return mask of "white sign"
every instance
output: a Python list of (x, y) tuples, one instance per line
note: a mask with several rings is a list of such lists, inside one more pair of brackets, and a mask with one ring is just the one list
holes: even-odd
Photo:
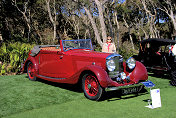
[(151, 93), (152, 105), (146, 106), (147, 107), (152, 109), (156, 108), (161, 107), (161, 100), (160, 93), (160, 89), (154, 89), (149, 91), (151, 92), (150, 95)]
[(152, 105), (153, 108), (156, 108), (161, 107), (161, 100), (160, 93), (160, 89), (154, 89), (152, 90), (151, 91)]

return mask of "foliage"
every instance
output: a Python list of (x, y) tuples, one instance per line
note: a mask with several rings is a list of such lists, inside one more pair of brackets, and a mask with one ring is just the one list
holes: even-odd
[(31, 49), (33, 46), (33, 45), (25, 43), (16, 42), (14, 43), (3, 43), (1, 47), (0, 48), (0, 63), (1, 61), (0, 68), (0, 75), (2, 75), (10, 73), (18, 73), (21, 67), (21, 63), (23, 63), (24, 59), (26, 59), (28, 55), (28, 53)]
[(102, 51), (102, 47), (98, 45), (93, 45), (94, 51), (102, 52), (100, 51)]
[[(10, 1), (4, 0), (0, 2), (1, 7), (0, 22), (0, 33), (2, 34), (4, 41), (8, 41), (17, 40), (23, 42), (23, 40), (30, 42), (34, 42), (40, 44), (45, 44), (48, 42), (52, 42), (53, 27), (49, 17), (48, 12), (46, 6), (46, 1), (44, 0), (23, 1), (21, 0), (17, 1), (17, 7), (12, 3), (14, 2)], [(57, 24), (57, 37), (63, 40), (63, 35), (65, 35), (75, 39), (76, 38), (89, 38), (97, 40), (94, 34), (95, 33), (92, 27), (90, 20), (87, 16), (82, 6), (84, 4), (91, 12), (96, 24), (98, 28), (99, 34), (101, 34), (101, 26), (99, 20), (98, 21), (99, 12), (95, 4), (95, 0), (91, 2), (87, 0), (83, 0), (76, 2), (69, 0), (65, 1), (61, 0), (62, 1), (57, 1), (55, 6), (57, 13), (56, 17), (57, 19), (56, 26)], [(138, 37), (144, 37), (144, 32), (149, 38), (151, 34), (149, 33), (151, 30), (147, 24), (151, 24), (147, 17), (147, 13), (144, 9), (144, 7), (141, 2), (145, 0), (138, 1), (140, 0), (127, 0), (122, 2), (116, 1), (106, 1), (102, 6), (105, 19), (106, 26), (108, 35), (116, 35), (117, 29), (119, 32), (123, 30), (123, 27), (120, 25), (124, 25), (124, 18), (129, 27), (128, 29), (131, 33), (136, 31), (137, 40), (139, 40)], [(153, 8), (157, 10), (156, 18), (151, 22), (158, 26), (155, 30), (160, 32), (163, 26), (159, 25), (167, 21), (164, 25), (164, 27), (169, 27), (170, 31), (166, 34), (161, 32), (160, 35), (164, 38), (171, 38), (172, 35), (173, 25), (171, 20), (166, 13), (158, 8), (156, 9), (156, 5), (151, 5), (158, 2), (149, 2), (145, 1), (147, 2), (146, 6), (151, 13), (154, 14)], [(168, 7), (164, 1), (159, 4), (164, 7)], [(20, 11), (24, 12), (28, 19), (27, 21), (23, 15)], [(124, 32), (120, 33), (120, 37), (124, 37)], [(119, 29), (117, 27), (117, 20), (120, 26)], [(30, 24), (30, 32), (28, 30), (29, 26)], [(30, 40), (28, 37), (30, 33)], [(120, 41), (124, 39), (119, 38)], [(171, 26), (166, 25), (169, 23)], [(54, 6), (51, 3), (50, 6)], [(45, 31), (48, 31), (47, 35)], [(18, 38), (19, 36), (24, 38)], [(51, 12), (53, 13), (54, 8)], [(28, 5), (25, 7), (26, 3)], [(117, 12), (117, 15), (114, 14)], [(102, 38), (102, 36), (99, 37)]]
[(124, 60), (125, 60), (134, 55), (137, 55), (138, 54), (138, 50), (133, 50), (132, 47), (131, 43), (127, 41), (123, 43), (119, 48), (119, 54), (121, 54), (123, 56)]

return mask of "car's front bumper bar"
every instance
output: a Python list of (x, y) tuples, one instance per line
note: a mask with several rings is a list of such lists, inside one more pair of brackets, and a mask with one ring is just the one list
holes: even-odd
[(141, 83), (137, 83), (139, 84), (133, 84), (121, 86), (115, 87), (109, 87), (105, 88), (105, 91), (112, 91), (116, 90), (123, 89), (131, 87), (134, 87), (145, 86)]

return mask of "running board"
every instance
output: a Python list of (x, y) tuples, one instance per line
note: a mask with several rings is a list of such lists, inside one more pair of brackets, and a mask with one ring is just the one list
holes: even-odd
[(67, 78), (61, 78), (49, 77), (41, 75), (39, 75), (37, 76), (49, 79), (53, 79), (62, 80)]
[(154, 70), (163, 71), (168, 71), (168, 69), (166, 68), (152, 67), (147, 67), (145, 68)]

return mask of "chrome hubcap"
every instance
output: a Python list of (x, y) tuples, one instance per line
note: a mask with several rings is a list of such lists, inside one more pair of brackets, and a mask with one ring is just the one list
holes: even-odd
[(88, 89), (91, 89), (91, 84), (88, 84)]

